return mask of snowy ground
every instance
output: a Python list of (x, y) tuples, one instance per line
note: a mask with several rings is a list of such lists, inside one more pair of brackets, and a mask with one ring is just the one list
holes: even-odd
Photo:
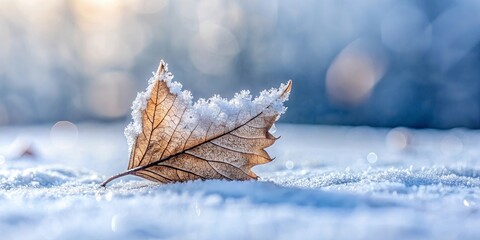
[[(200, 181), (181, 184), (161, 185), (130, 177), (114, 182), (104, 190), (97, 185), (107, 176), (125, 170), (128, 160), (127, 146), (123, 134), (124, 124), (80, 124), (78, 128), (78, 140), (73, 127), (65, 134), (50, 130), (51, 126), (0, 128), (0, 239), (480, 239), (480, 132), (458, 129), (447, 131), (396, 129), (385, 129), (289, 125), (278, 125), (276, 134), (283, 137), (268, 150), (277, 160), (254, 169), (262, 179), (256, 182)], [(32, 157), (20, 157), (23, 148), (31, 144)]]

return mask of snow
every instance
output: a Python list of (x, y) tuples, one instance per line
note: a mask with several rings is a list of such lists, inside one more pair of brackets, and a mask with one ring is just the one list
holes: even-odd
[[(271, 111), (271, 114), (283, 114), (287, 109), (283, 104), (289, 98), (289, 93), (283, 94), (288, 85), (282, 83), (278, 89), (274, 88), (262, 91), (259, 96), (252, 100), (249, 90), (243, 90), (239, 93), (236, 93), (231, 100), (225, 99), (217, 94), (206, 100), (202, 98), (192, 105), (192, 96), (190, 91), (186, 90), (182, 90), (182, 84), (173, 80), (174, 75), (168, 71), (168, 64), (161, 59), (159, 69), (164, 65), (164, 71), (157, 71), (157, 73), (153, 73), (154, 76), (148, 80), (148, 88), (143, 92), (138, 93), (136, 98), (132, 104), (132, 122), (125, 128), (124, 133), (127, 139), (128, 149), (131, 149), (142, 129), (142, 112), (146, 107), (154, 86), (157, 81), (164, 81), (172, 94), (177, 95), (180, 100), (188, 106), (187, 111), (190, 117), (185, 119), (188, 126), (195, 126), (197, 122), (206, 123), (217, 121), (225, 123), (229, 128), (234, 129), (236, 123), (243, 123), (249, 120), (254, 116), (265, 110)], [(243, 112), (245, 114), (238, 114)]]
[[(271, 163), (255, 167), (254, 171), (261, 177), (261, 181), (234, 182), (214, 180), (162, 185), (133, 177), (127, 177), (113, 183), (106, 188), (100, 188), (99, 183), (106, 177), (125, 169), (128, 162), (128, 149), (122, 134), (123, 124), (79, 124), (76, 144), (70, 148), (53, 145), (50, 136), (50, 126), (0, 128), (0, 195), (0, 230), (2, 239), (479, 239), (480, 232), (480, 153), (477, 149), (480, 144), (480, 132), (466, 129), (440, 130), (380, 129), (364, 127), (341, 127), (277, 124), (277, 134), (282, 136), (275, 145), (267, 149), (276, 159)], [(9, 151), (18, 147), (17, 137), (29, 142), (34, 150), (35, 156), (17, 158)]]

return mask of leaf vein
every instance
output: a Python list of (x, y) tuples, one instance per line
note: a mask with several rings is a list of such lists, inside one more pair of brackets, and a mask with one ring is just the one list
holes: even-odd
[(207, 178), (203, 176), (188, 170), (183, 169), (173, 166), (160, 163), (159, 163), (155, 165), (162, 166), (173, 169), (181, 171), (188, 173), (189, 173), (198, 177), (204, 180)]

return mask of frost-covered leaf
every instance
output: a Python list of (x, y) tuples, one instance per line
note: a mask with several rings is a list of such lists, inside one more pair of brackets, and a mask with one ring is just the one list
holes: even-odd
[(288, 99), (291, 88), (291, 80), (286, 85), (282, 84), (279, 88), (261, 92), (254, 100), (248, 91), (242, 91), (236, 94), (232, 100), (226, 100), (216, 95), (207, 100), (201, 98), (193, 105), (190, 91), (182, 91), (180, 83), (172, 81), (173, 75), (168, 71), (167, 66), (162, 60), (156, 74), (149, 81), (149, 86), (145, 92), (139, 93), (132, 107), (132, 121), (124, 131), (131, 150), (128, 170), (110, 178), (101, 185), (104, 186), (113, 179), (129, 174), (164, 183), (179, 182), (200, 179), (218, 179), (241, 180), (256, 179), (257, 175), (250, 170), (253, 166), (269, 162), (273, 160), (264, 149), (272, 145), (276, 139), (269, 131), (274, 123), (286, 109), (282, 103)]

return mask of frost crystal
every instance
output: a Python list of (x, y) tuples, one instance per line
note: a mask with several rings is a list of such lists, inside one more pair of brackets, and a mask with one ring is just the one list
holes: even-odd
[(186, 122), (187, 126), (195, 125), (195, 123), (202, 122), (208, 123), (216, 121), (225, 123), (226, 126), (230, 128), (234, 127), (235, 123), (247, 121), (264, 110), (271, 114), (283, 114), (287, 109), (282, 103), (288, 99), (288, 94), (281, 97), (287, 86), (283, 83), (278, 89), (274, 88), (262, 91), (259, 96), (252, 100), (252, 97), (247, 89), (235, 94), (233, 98), (229, 100), (216, 95), (206, 100), (202, 98), (192, 105), (192, 96), (190, 91), (186, 90), (182, 90), (182, 84), (171, 80), (175, 77), (168, 70), (167, 64), (162, 60), (160, 64), (165, 66), (165, 72), (158, 74), (154, 73), (152, 78), (148, 81), (149, 85), (145, 91), (138, 94), (132, 105), (132, 121), (125, 129), (125, 134), (130, 150), (142, 130), (142, 113), (145, 109), (149, 98), (156, 81), (164, 81), (172, 94), (176, 95), (187, 105)]

